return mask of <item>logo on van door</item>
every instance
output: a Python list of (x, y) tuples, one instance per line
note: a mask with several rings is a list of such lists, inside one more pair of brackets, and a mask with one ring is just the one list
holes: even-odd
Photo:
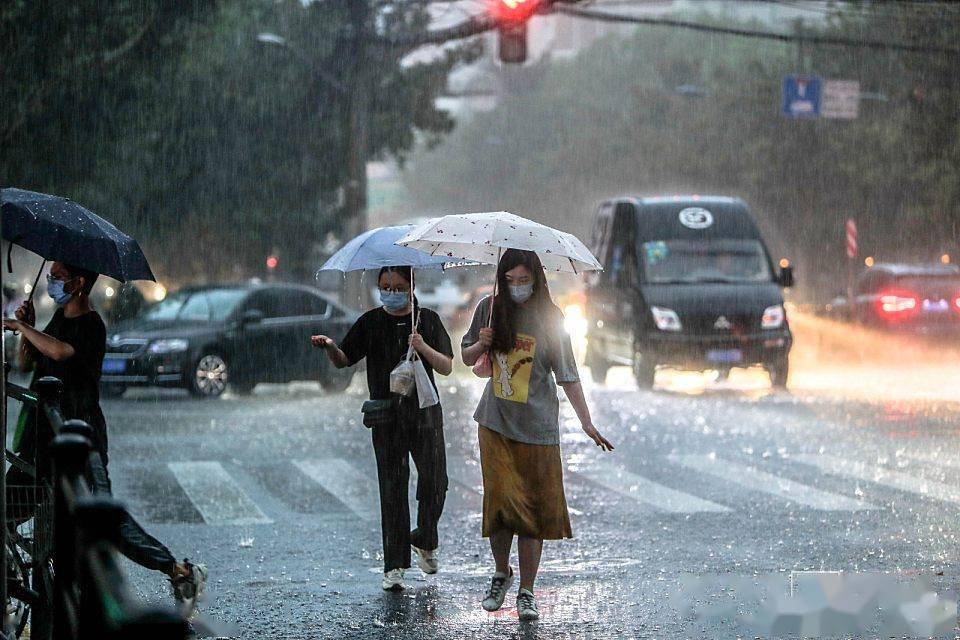
[(710, 227), (713, 223), (714, 219), (712, 213), (705, 209), (700, 207), (689, 207), (679, 211), (679, 221), (685, 226), (692, 229), (704, 229)]

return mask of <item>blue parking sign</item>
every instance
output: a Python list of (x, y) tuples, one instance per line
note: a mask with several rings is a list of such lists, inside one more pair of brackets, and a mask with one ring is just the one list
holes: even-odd
[(793, 118), (817, 118), (820, 114), (821, 92), (821, 77), (812, 75), (788, 75), (783, 77), (782, 94), (782, 115)]

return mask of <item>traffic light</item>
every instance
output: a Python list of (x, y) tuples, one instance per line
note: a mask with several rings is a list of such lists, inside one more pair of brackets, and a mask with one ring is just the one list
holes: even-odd
[(268, 270), (273, 271), (278, 267), (279, 263), (279, 258), (275, 255), (269, 255), (266, 260), (266, 266)]
[(527, 58), (527, 23), (530, 18), (539, 8), (542, 0), (493, 0), (491, 6), (491, 13), (496, 22), (499, 34), (499, 59), (505, 63), (524, 63)]

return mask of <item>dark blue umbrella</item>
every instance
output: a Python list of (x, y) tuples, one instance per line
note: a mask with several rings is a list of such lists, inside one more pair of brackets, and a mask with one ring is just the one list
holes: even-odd
[[(47, 260), (62, 262), (108, 276), (119, 281), (140, 280), (156, 280), (142, 251), (136, 241), (102, 218), (69, 199), (15, 188), (0, 189), (0, 208), (3, 239), (39, 255)], [(8, 253), (8, 267), (11, 260)]]

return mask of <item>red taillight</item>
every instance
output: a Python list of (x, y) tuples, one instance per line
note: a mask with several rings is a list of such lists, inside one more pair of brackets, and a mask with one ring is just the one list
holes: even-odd
[(960, 313), (960, 294), (958, 294), (955, 298), (954, 296), (952, 307), (955, 312)]
[(881, 316), (891, 321), (899, 321), (911, 317), (920, 311), (920, 300), (918, 296), (912, 292), (904, 290), (888, 290), (880, 293), (877, 298), (877, 303), (878, 311)]

